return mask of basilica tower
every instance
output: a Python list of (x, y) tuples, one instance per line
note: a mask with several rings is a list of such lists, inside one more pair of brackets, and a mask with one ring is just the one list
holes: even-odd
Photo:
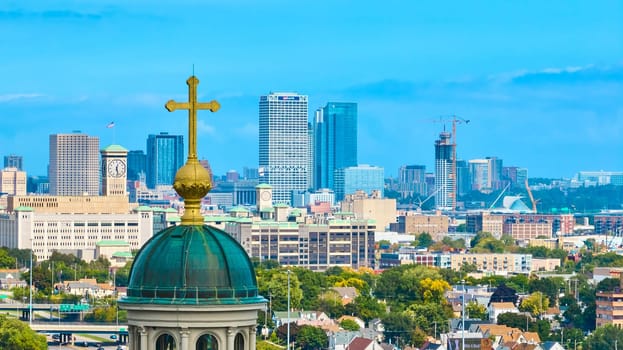
[(201, 166), (196, 155), (196, 109), (219, 110), (218, 102), (200, 103), (196, 100), (197, 77), (192, 76), (187, 81), (189, 88), (189, 102), (178, 103), (170, 100), (166, 105), (167, 110), (189, 109), (189, 149), (187, 162), (176, 174), (173, 186), (186, 203), (181, 225), (168, 228), (154, 235), (137, 253), (131, 270), (127, 296), (119, 301), (121, 307), (128, 311), (129, 350), (255, 350), (257, 312), (265, 308), (266, 300), (259, 295), (254, 270), (249, 258), (243, 247), (224, 231), (204, 225), (200, 209), (200, 201), (211, 189), (211, 180), (208, 172)]

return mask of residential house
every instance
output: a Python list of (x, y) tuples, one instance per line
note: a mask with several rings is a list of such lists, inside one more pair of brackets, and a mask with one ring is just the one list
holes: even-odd
[(21, 274), (20, 270), (16, 269), (0, 269), (0, 289), (8, 290), (17, 287), (27, 287), (27, 282), (21, 279)]
[(354, 300), (358, 295), (357, 289), (353, 287), (333, 287), (331, 289), (337, 292), (340, 296), (342, 300), (342, 305), (346, 305), (354, 301)]
[(347, 320), (351, 320), (358, 324), (360, 329), (366, 328), (365, 327), (365, 322), (361, 319), (357, 317), (345, 315), (338, 318), (337, 322), (339, 325), (342, 321)]
[(497, 317), (501, 314), (510, 312), (513, 313), (518, 313), (519, 311), (514, 303), (508, 302), (490, 302), (488, 309), (489, 316), (489, 320), (497, 324)]
[(546, 341), (541, 344), (541, 348), (544, 350), (565, 350), (563, 346), (559, 343), (555, 341)]

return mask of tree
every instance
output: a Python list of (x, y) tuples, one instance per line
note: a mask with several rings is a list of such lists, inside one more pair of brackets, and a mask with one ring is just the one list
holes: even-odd
[(600, 292), (611, 292), (620, 287), (620, 278), (605, 278), (597, 284), (596, 290)]
[(397, 344), (399, 338), (406, 343), (409, 344), (411, 343), (411, 333), (415, 328), (415, 322), (411, 316), (403, 313), (388, 313), (386, 317), (381, 320), (385, 328), (384, 334), (385, 338), (393, 344)]
[(465, 305), (467, 315), (469, 315), (469, 318), (479, 319), (483, 320), (487, 320), (488, 318), (488, 312), (487, 308), (483, 305), (475, 301), (470, 301)]
[(15, 268), (17, 264), (16, 258), (10, 256), (8, 249), (4, 247), (0, 249), (0, 268), (6, 269), (7, 268)]
[(478, 271), (478, 268), (476, 264), (470, 263), (462, 263), (460, 267), (460, 272), (464, 273), (465, 274), (476, 272)]
[(519, 307), (519, 311), (525, 311), (530, 312), (532, 316), (538, 316), (544, 313), (544, 312), (549, 306), (549, 298), (541, 292), (534, 292), (523, 299)]
[(523, 329), (521, 330), (527, 331), (533, 324), (531, 318), (526, 314), (521, 314), (510, 312), (506, 313), (503, 313), (497, 316), (497, 325), (505, 325), (509, 327)]
[(564, 280), (559, 277), (550, 277), (548, 278), (538, 278), (531, 279), (528, 285), (528, 292), (532, 293), (537, 292), (541, 292), (545, 294), (554, 305), (557, 299), (561, 289), (565, 286)]
[(404, 313), (405, 314), (412, 318), (415, 327), (418, 327), (423, 330), (428, 334), (433, 334), (436, 326), (437, 331), (440, 332), (447, 330), (448, 322), (449, 318), (453, 315), (451, 308), (448, 304), (444, 305), (437, 303), (413, 303), (407, 308)]
[(419, 328), (416, 327), (411, 334), (411, 344), (416, 347), (419, 347), (423, 345), (428, 337), (428, 334), (424, 331)]
[(38, 334), (29, 328), (27, 324), (15, 319), (8, 319), (3, 316), (0, 319), (0, 348), (10, 350), (44, 350), (48, 348), (46, 340), (44, 336)]
[(318, 309), (328, 314), (331, 318), (336, 318), (344, 315), (345, 311), (344, 305), (342, 303), (342, 299), (340, 295), (334, 290), (330, 289), (323, 293), (318, 297)]
[(453, 289), (451, 287), (445, 280), (439, 279), (424, 278), (424, 279), (420, 281), (420, 294), (425, 302), (442, 303), (445, 299), (444, 295), (446, 291)]
[(483, 231), (479, 232), (474, 236), (470, 242), (470, 246), (473, 247), (477, 246), (482, 240), (489, 239), (494, 239), (493, 235), (491, 233), (487, 232), (481, 232)]
[[(287, 323), (284, 323), (278, 327), (275, 331), (275, 333), (279, 339), (285, 343), (286, 341), (287, 343)], [(298, 332), (300, 331), (301, 326), (297, 325), (296, 322), (291, 322), (290, 325), (290, 342), (293, 342), (296, 338), (298, 336)]]
[(344, 319), (339, 324), (342, 329), (349, 331), (359, 331), (360, 329), (360, 327), (358, 323), (351, 319)]
[(318, 299), (323, 290), (327, 287), (327, 276), (321, 273), (315, 272), (305, 268), (293, 267), (292, 270), (296, 275), (300, 283), (300, 286), (303, 294), (303, 298), (301, 301), (301, 308), (309, 310), (318, 308)]
[(296, 341), (302, 350), (315, 350), (324, 349), (328, 347), (328, 338), (326, 334), (322, 329), (308, 325), (304, 325), (300, 327), (300, 328), (296, 337)]
[(613, 349), (614, 343), (623, 344), (623, 331), (617, 327), (613, 325), (608, 324), (598, 328), (590, 335), (586, 339), (583, 344), (582, 349), (585, 350), (592, 350)]
[(344, 279), (335, 283), (334, 286), (337, 287), (354, 287), (360, 293), (365, 293), (365, 292), (370, 290), (370, 288), (366, 281), (362, 279), (354, 277), (349, 277), (351, 278)]
[[(288, 275), (286, 271), (278, 271), (272, 275), (272, 277), (268, 283), (268, 288), (272, 296), (272, 306), (273, 310), (287, 310), (288, 288)], [(300, 307), (303, 296), (299, 281), (296, 274), (290, 272), (290, 307), (295, 309)]]
[(506, 284), (511, 288), (524, 292), (528, 290), (529, 280), (528, 276), (521, 274), (517, 275), (515, 275), (507, 279)]
[(427, 248), (431, 246), (434, 242), (431, 235), (426, 232), (424, 232), (419, 234), (416, 238), (417, 246), (419, 247), (423, 247)]
[(500, 240), (505, 246), (509, 247), (515, 245), (515, 240), (512, 236), (507, 234), (503, 234), (500, 238)]
[[(574, 349), (576, 345), (581, 345), (584, 340), (584, 335), (581, 329), (577, 328), (563, 328), (563, 332), (562, 336), (564, 344), (567, 349)], [(558, 336), (555, 338), (559, 339), (562, 337)]]
[(367, 295), (358, 295), (352, 303), (347, 304), (345, 307), (345, 312), (349, 314), (353, 314), (358, 317), (367, 322), (375, 318), (381, 318), (385, 313), (386, 306), (375, 298), (371, 296)]
[(538, 320), (534, 323), (532, 328), (530, 328), (530, 331), (537, 332), (539, 335), (540, 339), (547, 339), (549, 336), (551, 332), (551, 325), (549, 321), (547, 320), (541, 319), (543, 320)]

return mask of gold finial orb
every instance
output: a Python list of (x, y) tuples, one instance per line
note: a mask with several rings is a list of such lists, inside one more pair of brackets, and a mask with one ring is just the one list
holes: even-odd
[(193, 75), (187, 81), (189, 92), (187, 102), (178, 102), (171, 100), (165, 104), (165, 108), (170, 112), (180, 109), (185, 109), (189, 111), (188, 118), (189, 122), (188, 131), (189, 145), (188, 150), (188, 156), (186, 164), (177, 171), (174, 181), (173, 186), (177, 193), (184, 199), (185, 205), (185, 209), (181, 224), (184, 225), (203, 225), (203, 217), (200, 210), (201, 204), (201, 199), (211, 190), (211, 174), (201, 165), (197, 159), (197, 123), (196, 110), (208, 110), (215, 112), (220, 108), (220, 104), (216, 101), (205, 103), (197, 102), (197, 87), (199, 80)]
[(210, 173), (195, 159), (189, 159), (184, 166), (177, 171), (173, 185), (174, 189), (180, 196), (184, 198), (185, 206), (185, 211), (182, 217), (182, 223), (192, 225), (203, 225), (203, 217), (200, 212), (200, 204), (201, 200), (210, 190), (212, 186)]

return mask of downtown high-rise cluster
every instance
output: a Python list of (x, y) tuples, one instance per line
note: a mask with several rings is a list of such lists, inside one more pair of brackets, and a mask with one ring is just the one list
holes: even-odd
[(260, 97), (259, 108), (259, 169), (260, 181), (273, 187), (273, 202), (278, 203), (291, 203), (293, 195), (301, 192), (326, 189), (334, 191), (336, 200), (341, 200), (346, 195), (359, 190), (369, 193), (376, 190), (382, 192), (384, 184), (384, 170), (380, 167), (358, 164), (357, 153), (357, 104), (348, 102), (329, 102), (323, 107), (317, 109), (311, 123), (308, 114), (308, 96), (295, 93), (272, 93)]

